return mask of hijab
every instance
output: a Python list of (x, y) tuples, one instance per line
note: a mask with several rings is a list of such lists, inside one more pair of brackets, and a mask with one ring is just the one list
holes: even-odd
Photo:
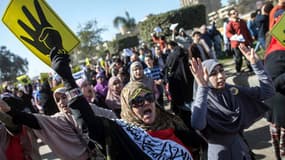
[(170, 128), (182, 130), (188, 130), (186, 126), (180, 118), (165, 111), (164, 111), (158, 107), (156, 107), (156, 116), (155, 120), (153, 124), (146, 124), (134, 114), (129, 103), (134, 96), (139, 94), (143, 92), (153, 92), (141, 82), (132, 81), (127, 84), (123, 89), (121, 95), (121, 107), (122, 111), (121, 114), (121, 118), (129, 123), (133, 124), (144, 129), (145, 130), (152, 130), (156, 131), (157, 130), (161, 130)]
[[(207, 117), (208, 125), (213, 129), (220, 132), (232, 133), (236, 133), (243, 129), (248, 127), (252, 124), (257, 120), (262, 117), (264, 113), (268, 110), (268, 107), (263, 103), (253, 98), (242, 92), (242, 88), (237, 86), (226, 84), (224, 89), (217, 89), (210, 87), (208, 94), (208, 112)], [(221, 64), (215, 60), (211, 59), (202, 62), (203, 67), (206, 69), (209, 74), (213, 71), (216, 66)]]
[(148, 88), (152, 89), (154, 84), (153, 85), (153, 80), (152, 80), (144, 75), (144, 73), (141, 79), (136, 79), (134, 75), (134, 71), (133, 70), (137, 67), (138, 67), (143, 70), (143, 65), (140, 63), (142, 62), (136, 61), (132, 63), (130, 67), (130, 82), (132, 81), (136, 81), (144, 83)]
[(121, 94), (116, 93), (116, 92), (113, 88), (113, 86), (115, 81), (119, 81), (121, 83), (120, 79), (118, 77), (114, 76), (110, 78), (108, 84), (108, 90), (107, 95), (105, 101), (106, 105), (111, 109), (119, 109), (121, 108), (120, 95)]
[(53, 96), (54, 99), (56, 99), (55, 95), (58, 93), (65, 94), (66, 90), (66, 88), (65, 87), (62, 87), (58, 88), (54, 91)]

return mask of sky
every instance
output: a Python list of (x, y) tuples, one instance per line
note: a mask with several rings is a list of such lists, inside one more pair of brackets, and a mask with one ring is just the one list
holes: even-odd
[[(79, 1), (71, 0), (45, 0), (57, 14), (71, 30), (75, 33), (79, 30), (78, 28), (79, 24), (83, 25), (88, 21), (96, 19), (98, 23), (98, 27), (106, 28), (108, 30), (102, 34), (103, 40), (111, 40), (115, 34), (119, 32), (116, 28), (113, 27), (113, 19), (118, 16), (122, 16), (125, 17), (125, 12), (128, 11), (131, 17), (135, 18), (136, 22), (140, 21), (147, 15), (151, 13), (153, 14), (157, 14), (180, 8), (179, 0), (103, 0), (83, 0)], [(52, 72), (52, 69), (40, 60), (25, 47), (8, 29), (1, 20), (0, 27), (0, 46), (5, 46), (13, 53), (19, 56), (28, 60), (29, 64), (28, 76), (33, 77), (38, 75), (42, 72)], [(0, 14), (2, 19), (6, 8), (10, 1), (8, 0), (1, 0), (0, 5)]]

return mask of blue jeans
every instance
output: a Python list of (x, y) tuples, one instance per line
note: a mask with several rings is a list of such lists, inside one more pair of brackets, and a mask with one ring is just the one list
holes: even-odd
[(261, 46), (264, 50), (266, 46), (266, 42), (265, 37), (259, 37), (256, 45), (254, 51), (256, 52), (260, 47)]

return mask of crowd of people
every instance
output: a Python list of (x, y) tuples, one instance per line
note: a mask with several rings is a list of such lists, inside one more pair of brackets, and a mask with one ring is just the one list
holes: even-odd
[[(72, 75), (68, 54), (61, 54), (58, 41), (48, 42), (54, 46), (50, 52), (52, 67), (55, 73), (47, 79), (16, 87), (8, 83), (2, 84), (3, 90), (0, 96), (0, 159), (7, 160), (22, 160), (41, 159), (37, 142), (38, 137), (48, 146), (58, 158), (71, 160), (104, 159), (160, 159), (199, 160), (203, 159), (216, 160), (255, 160), (254, 156), (243, 134), (244, 130), (266, 115), (269, 122), (276, 156), (278, 160), (285, 156), (285, 117), (282, 105), (284, 100), (284, 56), (285, 48), (273, 36), (269, 39), (267, 47), (265, 43), (266, 33), (278, 22), (285, 8), (285, 0), (280, 0), (275, 7), (270, 3), (265, 3), (251, 18), (248, 22), (240, 18), (236, 9), (230, 9), (224, 35), (219, 32), (213, 22), (210, 27), (203, 25), (192, 31), (191, 36), (182, 28), (173, 28), (173, 32), (169, 40), (158, 30), (150, 35), (153, 42), (153, 47), (144, 43), (138, 48), (126, 49), (119, 55), (114, 56), (106, 50), (106, 57), (94, 64), (90, 63), (83, 68), (83, 74), (79, 77)], [(226, 78), (224, 67), (217, 59), (224, 54), (222, 43), (222, 38), (228, 40), (225, 49), (233, 55), (237, 77), (242, 71), (242, 62), (245, 57), (249, 71), (255, 74), (259, 82), (259, 86), (254, 87), (238, 86), (226, 83)], [(265, 51), (264, 61), (256, 55), (259, 44)], [(61, 39), (57, 33), (49, 39)], [(253, 44), (254, 40), (258, 41), (255, 50)], [(165, 106), (170, 103), (170, 109)]]

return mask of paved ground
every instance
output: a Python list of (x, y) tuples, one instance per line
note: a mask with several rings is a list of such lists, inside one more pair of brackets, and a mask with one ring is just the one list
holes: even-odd
[[(245, 131), (245, 136), (249, 144), (256, 156), (256, 160), (275, 160), (274, 155), (270, 137), (268, 124), (265, 119), (262, 119), (257, 122), (251, 127)], [(246, 72), (241, 74), (240, 76), (234, 76), (233, 63), (231, 62), (225, 64), (225, 69), (227, 76), (228, 74), (227, 82), (232, 84), (236, 84), (248, 86), (253, 86), (258, 85), (257, 79), (254, 75), (250, 75)], [(47, 146), (41, 143), (40, 151), (43, 160), (57, 160), (53, 154)]]

